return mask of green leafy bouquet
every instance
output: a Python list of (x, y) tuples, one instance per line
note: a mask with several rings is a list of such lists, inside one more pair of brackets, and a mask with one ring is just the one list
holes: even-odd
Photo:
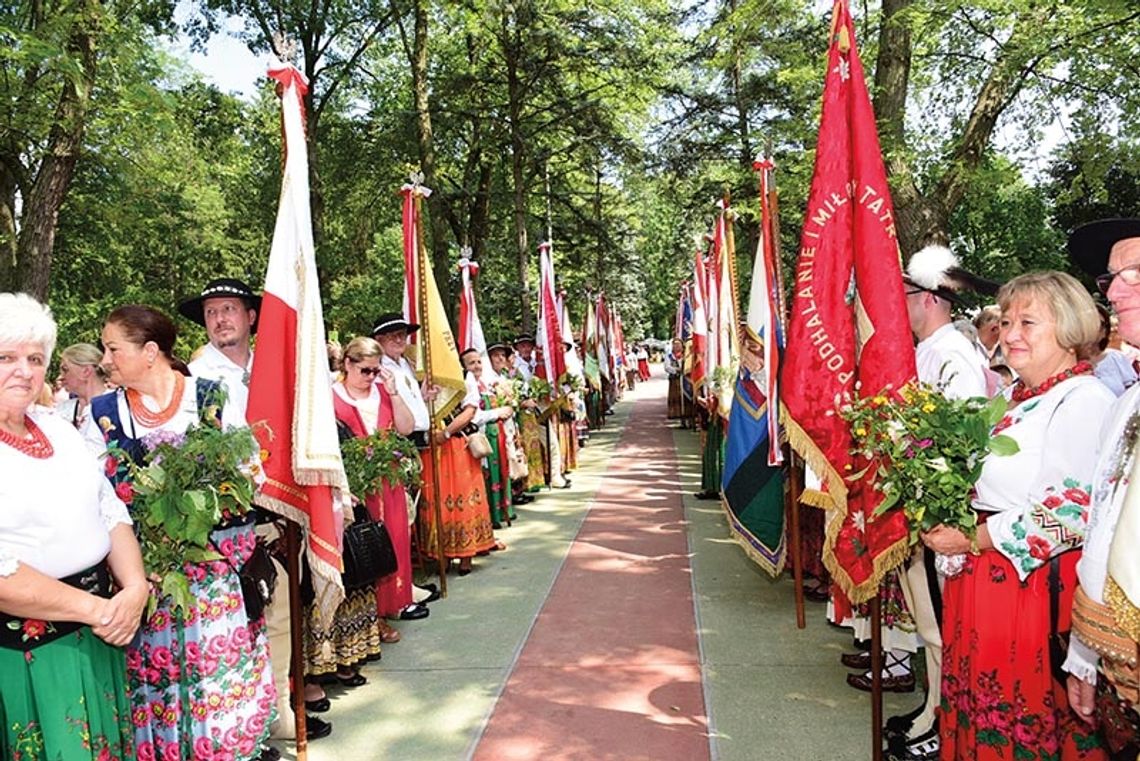
[(873, 468), (876, 488), (885, 497), (876, 510), (878, 516), (901, 503), (909, 522), (911, 545), (918, 542), (920, 534), (940, 524), (955, 528), (972, 538), (976, 532), (977, 516), (969, 502), (988, 453), (1003, 456), (1015, 454), (1019, 449), (1016, 441), (1007, 435), (991, 433), (1006, 412), (1006, 400), (1000, 396), (990, 400), (982, 398), (948, 399), (933, 385), (911, 382), (895, 393), (859, 398), (839, 407), (839, 415), (850, 424), (853, 437), (852, 454), (869, 462), (867, 468), (849, 478), (857, 481)]
[[(146, 572), (155, 579), (160, 594), (169, 597), (173, 608), (185, 614), (196, 604), (191, 593), (187, 565), (222, 559), (209, 540), (210, 532), (218, 523), (242, 516), (250, 510), (262, 456), (252, 432), (248, 427), (225, 428), (208, 423), (194, 426), (181, 433), (159, 429), (141, 439), (145, 452), (142, 463), (136, 463), (114, 445), (108, 451), (108, 471), (125, 464), (127, 477), (115, 491), (131, 506)], [(147, 615), (154, 612), (159, 600), (153, 594), (148, 603)]]
[(560, 386), (565, 389), (568, 389), (568, 393), (577, 393), (580, 397), (584, 397), (586, 390), (584, 378), (581, 376), (567, 372), (562, 375), (560, 379)]
[(342, 458), (352, 494), (362, 499), (368, 495), (380, 492), (385, 481), (394, 486), (415, 487), (421, 482), (422, 466), (416, 446), (410, 439), (390, 430), (378, 430), (371, 435), (361, 438), (350, 438), (341, 443)]
[(552, 388), (550, 384), (547, 380), (535, 376), (529, 380), (527, 398), (533, 399), (540, 402), (548, 402), (552, 394)]

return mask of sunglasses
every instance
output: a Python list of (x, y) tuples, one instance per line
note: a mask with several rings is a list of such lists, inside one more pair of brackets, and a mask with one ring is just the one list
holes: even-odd
[(1095, 282), (1101, 293), (1106, 295), (1114, 279), (1119, 276), (1126, 286), (1135, 286), (1140, 284), (1140, 263), (1125, 267), (1118, 271), (1114, 272), (1110, 271), (1100, 275), (1095, 278)]
[(380, 375), (381, 371), (381, 367), (358, 367), (358, 372), (365, 377), (375, 377)]

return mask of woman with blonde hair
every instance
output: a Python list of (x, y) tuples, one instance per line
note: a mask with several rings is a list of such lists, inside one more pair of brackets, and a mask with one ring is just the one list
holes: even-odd
[(62, 388), (72, 395), (70, 399), (56, 405), (57, 414), (70, 422), (75, 428), (80, 429), (85, 423), (91, 399), (106, 392), (106, 377), (101, 365), (102, 353), (96, 346), (88, 343), (76, 343), (61, 350), (59, 370), (57, 381)]
[(1075, 569), (1084, 537), (1101, 425), (1116, 397), (1093, 374), (1091, 359), (1101, 324), (1094, 302), (1077, 280), (1061, 272), (1041, 272), (1016, 277), (1000, 289), (1000, 343), (1006, 362), (1020, 378), (1004, 392), (1010, 408), (993, 430), (1015, 439), (1020, 451), (1008, 456), (987, 455), (972, 503), (980, 523), (973, 540), (957, 530), (940, 525), (921, 536), (926, 545), (941, 555), (966, 554), (963, 570), (947, 579), (943, 593), (943, 710), (939, 718), (943, 759), (1005, 759), (1014, 758), (1103, 759), (1096, 734), (1082, 727), (1068, 708), (1065, 686), (1056, 677), (1062, 656), (1051, 645), (1052, 635), (1068, 631), (1076, 577)]

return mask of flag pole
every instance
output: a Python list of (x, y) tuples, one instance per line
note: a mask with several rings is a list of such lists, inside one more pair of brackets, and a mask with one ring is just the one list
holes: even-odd
[(301, 550), (300, 526), (292, 520), (285, 520), (285, 545), (289, 602), (291, 659), (290, 668), (290, 677), (293, 687), (292, 700), (295, 723), (295, 744), (297, 761), (307, 761), (307, 720), (304, 691), (304, 648), (302, 615), (303, 609), (300, 592), (300, 566), (299, 557)]
[(882, 665), (883, 660), (881, 626), (881, 600), (877, 589), (875, 594), (870, 600), (871, 632), (871, 655), (872, 689), (871, 693), (873, 761), (882, 761), (882, 729), (883, 725), (882, 686)]
[[(802, 530), (800, 518), (800, 497), (803, 491), (803, 461), (796, 456), (789, 446), (785, 446), (786, 453), (785, 460), (789, 478), (789, 488), (786, 508), (789, 518), (789, 552), (791, 556), (795, 588), (794, 593), (797, 629), (806, 629), (804, 589), (804, 574), (802, 548)], [(769, 210), (768, 221), (771, 229), (761, 231), (762, 238), (768, 235), (773, 256), (777, 303), (783, 327), (788, 325), (787, 305), (783, 287), (782, 267), (780, 254), (777, 194), (774, 183), (765, 183), (763, 172), (774, 172), (774, 166), (768, 158), (758, 170), (759, 193), (762, 205), (766, 200)], [(765, 222), (761, 214), (761, 226)], [(765, 198), (765, 186), (768, 190)]]
[[(424, 362), (425, 383), (430, 391), (434, 383), (432, 359), (430, 348), (429, 310), (427, 295), (426, 279), (428, 275), (425, 259), (427, 252), (423, 244), (422, 213), (422, 196), (413, 190), (416, 216), (417, 278), (419, 286), (417, 296), (419, 304), (419, 316), (422, 323), (420, 348)], [(447, 598), (446, 560), (443, 553), (442, 526), (442, 497), (440, 485), (440, 457), (434, 434), (435, 402), (434, 397), (428, 402), (430, 422), (428, 432), (429, 454), (432, 464), (432, 480), (433, 494), (432, 515), (435, 525), (436, 540), (435, 544), (441, 597)]]

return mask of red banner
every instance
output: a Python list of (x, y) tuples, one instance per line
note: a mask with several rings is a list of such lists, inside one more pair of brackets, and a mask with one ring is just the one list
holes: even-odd
[(784, 421), (791, 445), (823, 480), (833, 504), (828, 516), (823, 561), (839, 585), (854, 603), (874, 597), (883, 574), (906, 557), (907, 527), (900, 510), (875, 519), (872, 512), (879, 501), (869, 482), (845, 480), (862, 467), (849, 454), (851, 435), (846, 423), (833, 411), (842, 398), (853, 395), (858, 381), (861, 395), (898, 388), (915, 375), (913, 343), (906, 310), (893, 210), (872, 109), (846, 0), (835, 3), (815, 166), (795, 276), (791, 321), (782, 380)]

